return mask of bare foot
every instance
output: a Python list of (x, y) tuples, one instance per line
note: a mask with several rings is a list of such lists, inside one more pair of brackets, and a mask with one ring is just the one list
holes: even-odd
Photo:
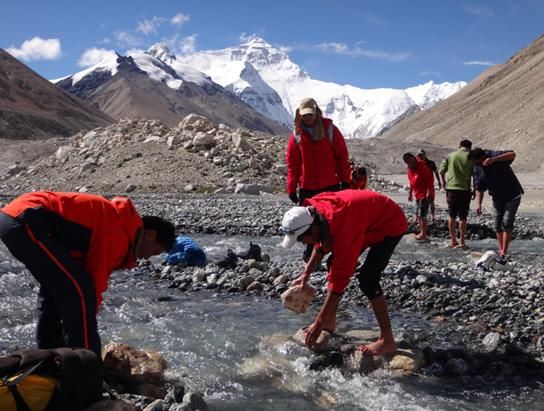
[(460, 245), (456, 242), (453, 242), (451, 243), (446, 247), (449, 248), (453, 249), (458, 247)]
[(427, 237), (425, 235), (419, 234), (414, 237), (417, 240), (425, 240)]
[(393, 352), (397, 351), (397, 347), (394, 342), (386, 344), (384, 340), (380, 339), (372, 343), (366, 345), (362, 345), (357, 348), (357, 350), (363, 352), (364, 354), (368, 354), (374, 356), (381, 356)]

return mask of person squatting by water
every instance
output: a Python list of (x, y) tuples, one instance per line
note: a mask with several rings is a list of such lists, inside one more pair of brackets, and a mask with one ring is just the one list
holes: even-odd
[[(348, 151), (343, 135), (331, 120), (322, 116), (322, 112), (313, 98), (303, 98), (296, 110), (294, 122), (294, 129), (289, 138), (286, 153), (287, 177), (287, 191), (289, 198), (293, 203), (301, 205), (306, 198), (310, 198), (322, 192), (332, 192), (351, 187), (351, 174)], [(311, 247), (307, 247), (303, 258), (306, 262), (311, 254)]]
[(368, 248), (370, 248), (357, 276), (360, 288), (369, 300), (380, 329), (379, 339), (373, 343), (359, 347), (359, 350), (372, 355), (382, 355), (397, 350), (391, 327), (386, 300), (380, 285), (381, 274), (388, 264), (395, 248), (407, 229), (407, 221), (403, 211), (394, 201), (383, 195), (369, 190), (345, 190), (338, 192), (323, 193), (304, 201), (303, 206), (293, 207), (284, 214), (281, 230), (286, 234), (281, 246), (288, 248), (298, 241), (304, 244), (315, 245), (311, 256), (302, 273), (292, 284), (302, 286), (308, 282), (312, 274), (327, 253), (332, 253), (332, 259), (327, 277), (328, 283), (328, 292), (322, 308), (310, 326), (305, 330), (306, 336), (305, 343), (310, 349), (314, 346), (322, 330), (335, 332), (337, 310), (342, 296), (355, 270), (359, 256)]
[(15, 258), (23, 263), (40, 284), (38, 300), (38, 320), (36, 336), (39, 348), (80, 347), (90, 349), (100, 356), (101, 344), (97, 329), (96, 313), (102, 301), (102, 293), (106, 290), (112, 270), (135, 267), (136, 258), (148, 258), (171, 248), (175, 239), (175, 230), (173, 224), (159, 217), (153, 216), (140, 217), (129, 198), (115, 197), (110, 201), (100, 196), (80, 193), (34, 192), (20, 196), (0, 210), (0, 238)]
[(488, 190), (492, 200), (494, 215), (494, 224), (499, 250), (497, 262), (504, 265), (509, 261), (508, 250), (512, 235), (516, 214), (524, 191), (518, 179), (512, 170), (511, 165), (517, 155), (511, 150), (499, 151), (484, 150), (480, 148), (476, 148), (469, 153), (469, 158), (474, 164), (474, 181), (477, 194), (477, 204), (476, 213), (480, 215), (485, 191)]
[(434, 202), (435, 193), (434, 188), (434, 184), (432, 172), (426, 164), (421, 158), (417, 158), (411, 153), (405, 153), (402, 158), (407, 165), (407, 173), (410, 185), (408, 199), (411, 203), (415, 197), (416, 203), (416, 216), (419, 227), (419, 232), (414, 239), (420, 241), (428, 241), (427, 232), (427, 217), (430, 204)]
[[(467, 219), (472, 196), (471, 187), (471, 179), (473, 172), (472, 162), (468, 158), (472, 145), (470, 140), (465, 139), (460, 142), (458, 150), (449, 154), (447, 158), (442, 161), (440, 168), (443, 186), (446, 190), (446, 197), (448, 208), (448, 225), (451, 241), (449, 248), (467, 248), (465, 241), (467, 226)], [(456, 219), (459, 218), (459, 242), (457, 241), (456, 230)]]

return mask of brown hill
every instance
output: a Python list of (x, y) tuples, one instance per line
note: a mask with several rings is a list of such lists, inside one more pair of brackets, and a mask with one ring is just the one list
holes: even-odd
[[(139, 68), (131, 57), (118, 56), (117, 74), (112, 75), (106, 71), (96, 71), (88, 74), (74, 85), (70, 76), (57, 83), (59, 87), (89, 102), (117, 120), (125, 118), (132, 119), (156, 119), (171, 127), (175, 127), (186, 115), (193, 113), (204, 116), (216, 123), (221, 123), (234, 128), (239, 127), (276, 134), (288, 133), (287, 128), (262, 115), (237, 97), (216, 84), (203, 87), (189, 81), (184, 81), (178, 90), (174, 90), (163, 83), (152, 79), (144, 71)], [(163, 63), (156, 62), (164, 65), (164, 70), (173, 70)]]
[(69, 136), (83, 129), (89, 129), (110, 124), (113, 120), (107, 115), (83, 101), (65, 92), (36, 73), (6, 52), (0, 48), (0, 138), (13, 139), (39, 139), (57, 136)]
[(428, 110), (419, 112), (395, 125), (382, 136), (386, 139), (406, 142), (421, 141), (456, 148), (460, 140), (465, 137), (470, 138), (475, 146), (491, 149), (514, 149), (518, 155), (514, 165), (518, 170), (529, 172), (544, 171), (544, 92), (544, 35), (531, 44), (509, 59), (506, 63), (491, 67), (457, 93)]

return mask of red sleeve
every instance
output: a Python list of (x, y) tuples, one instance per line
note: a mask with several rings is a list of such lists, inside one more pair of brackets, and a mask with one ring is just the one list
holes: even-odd
[(109, 278), (114, 269), (121, 268), (128, 251), (129, 245), (124, 235), (118, 235), (112, 232), (98, 234), (91, 242), (90, 247), (85, 260), (85, 268), (91, 275), (94, 282), (96, 297), (96, 302), (97, 312), (102, 300), (102, 294), (107, 288)]
[(328, 282), (328, 290), (341, 295), (347, 287), (356, 267), (357, 261), (361, 251), (354, 243), (350, 246), (346, 245), (344, 248), (336, 247), (333, 252), (334, 256), (327, 278)]
[(333, 125), (333, 142), (332, 142), (334, 154), (336, 161), (336, 168), (338, 176), (341, 182), (351, 182), (351, 169), (349, 163), (349, 156), (346, 144), (343, 135), (337, 127)]
[(294, 133), (289, 137), (286, 154), (287, 176), (287, 193), (292, 193), (296, 192), (297, 187), (299, 183), (301, 170), (301, 158), (300, 149), (297, 144), (294, 137)]

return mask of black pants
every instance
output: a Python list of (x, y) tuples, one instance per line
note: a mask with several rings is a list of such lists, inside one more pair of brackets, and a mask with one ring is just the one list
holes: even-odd
[(13, 218), (0, 211), (0, 238), (15, 257), (24, 264), (40, 284), (38, 300), (38, 309), (39, 315), (36, 335), (39, 348), (74, 347), (81, 347), (89, 349), (100, 355), (101, 345), (97, 330), (96, 313), (96, 299), (94, 286), (91, 276), (86, 272), (81, 263), (71, 256), (68, 248), (60, 238), (59, 231), (62, 225), (71, 224), (57, 215), (47, 211), (29, 210), (30, 218)]
[(359, 285), (361, 290), (369, 300), (372, 300), (383, 295), (380, 283), (381, 275), (384, 269), (386, 268), (395, 249), (402, 237), (402, 235), (397, 237), (387, 237), (381, 242), (375, 245), (371, 246), (365, 260), (360, 269), (357, 277), (359, 281)]

